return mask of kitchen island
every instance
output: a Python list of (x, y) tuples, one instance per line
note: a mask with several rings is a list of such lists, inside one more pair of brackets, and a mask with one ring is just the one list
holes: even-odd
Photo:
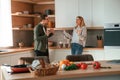
[(27, 73), (11, 74), (7, 73), (5, 69), (1, 67), (1, 71), (0, 72), (2, 71), (2, 75), (1, 80), (119, 80), (120, 78), (120, 62), (119, 64), (113, 63), (106, 61), (101, 61), (101, 65), (104, 66), (108, 67), (108, 66), (112, 68), (110, 69), (100, 69), (96, 70), (92, 68), (92, 65), (89, 65), (87, 70), (83, 70), (79, 69), (80, 70), (65, 71), (61, 71), (59, 70), (56, 75), (48, 76), (37, 77), (31, 74), (32, 73)]

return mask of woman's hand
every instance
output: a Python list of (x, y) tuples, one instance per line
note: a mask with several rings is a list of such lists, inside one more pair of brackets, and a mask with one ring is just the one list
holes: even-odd
[(76, 30), (76, 32), (79, 36), (81, 34), (82, 30)]

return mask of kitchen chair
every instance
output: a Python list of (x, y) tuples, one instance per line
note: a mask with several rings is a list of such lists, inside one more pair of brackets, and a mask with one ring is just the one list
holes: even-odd
[(80, 54), (78, 55), (67, 55), (66, 58), (67, 60), (75, 62), (82, 61), (94, 61), (93, 56), (89, 54)]
[(49, 60), (47, 56), (38, 56), (36, 57), (21, 57), (19, 60), (19, 64), (32, 64), (33, 60), (38, 59), (42, 59), (43, 58), (46, 63), (49, 63)]

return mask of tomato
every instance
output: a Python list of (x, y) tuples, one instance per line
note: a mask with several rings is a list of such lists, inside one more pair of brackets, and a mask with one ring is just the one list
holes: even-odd
[(88, 65), (86, 63), (82, 63), (81, 65), (81, 69), (83, 69), (83, 70), (87, 69)]
[(102, 66), (101, 65), (98, 61), (94, 61), (96, 62), (93, 62), (93, 67), (94, 69), (98, 69)]
[(84, 63), (82, 62), (79, 63), (75, 65), (79, 68), (81, 68), (81, 65)]
[(76, 64), (77, 68), (81, 68), (81, 64)]

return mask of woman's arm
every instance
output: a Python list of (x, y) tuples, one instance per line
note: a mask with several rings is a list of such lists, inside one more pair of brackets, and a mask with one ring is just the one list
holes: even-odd
[(86, 40), (87, 36), (87, 30), (85, 26), (81, 31), (80, 36), (79, 34), (80, 38), (78, 39), (82, 40)]
[(64, 36), (68, 39), (72, 39), (72, 36), (64, 30), (63, 32)]

